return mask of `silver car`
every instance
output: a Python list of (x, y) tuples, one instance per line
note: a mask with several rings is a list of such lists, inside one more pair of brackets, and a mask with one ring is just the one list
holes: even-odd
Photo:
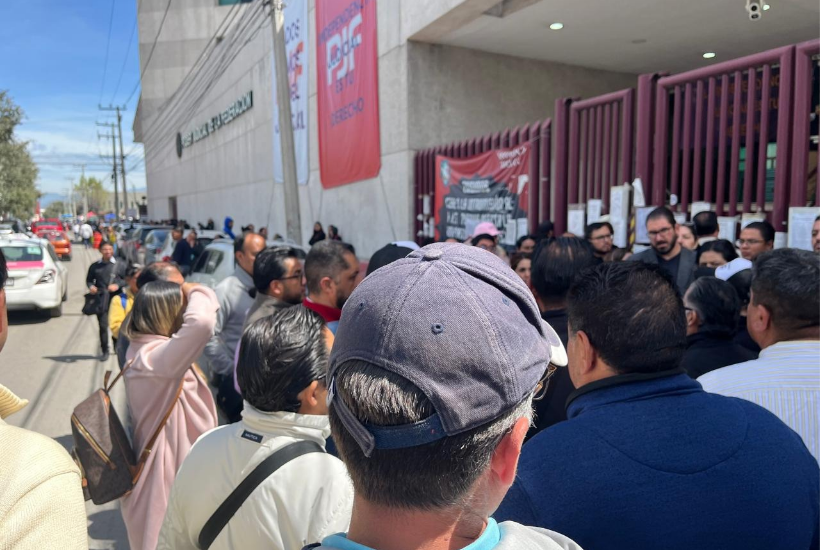
[[(218, 239), (206, 246), (203, 252), (194, 265), (191, 274), (185, 278), (189, 282), (202, 283), (212, 288), (216, 287), (220, 282), (232, 274), (235, 269), (234, 242), (230, 240)], [(303, 263), (308, 251), (303, 247), (290, 242), (275, 240), (277, 241), (267, 241), (268, 248), (282, 246), (289, 246), (295, 249), (297, 256)]]

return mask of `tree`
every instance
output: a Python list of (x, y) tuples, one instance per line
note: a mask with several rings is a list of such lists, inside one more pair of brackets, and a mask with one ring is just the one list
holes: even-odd
[(35, 202), (39, 195), (35, 183), (38, 174), (38, 170), (27, 149), (28, 142), (16, 139), (14, 133), (15, 126), (19, 125), (24, 115), (23, 110), (15, 104), (6, 91), (0, 89), (0, 213), (14, 217), (27, 218), (32, 215)]
[(61, 215), (69, 212), (69, 208), (66, 204), (61, 201), (55, 201), (45, 208), (43, 215), (43, 217), (47, 219), (56, 218), (61, 218)]
[(96, 213), (102, 213), (101, 211), (105, 206), (107, 198), (107, 193), (104, 188), (102, 182), (98, 179), (94, 177), (88, 177), (82, 176), (78, 185), (73, 189), (77, 197), (87, 197), (89, 210), (93, 211)]

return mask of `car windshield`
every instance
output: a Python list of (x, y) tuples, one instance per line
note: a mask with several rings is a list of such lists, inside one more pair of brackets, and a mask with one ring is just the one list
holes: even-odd
[(12, 262), (39, 261), (43, 261), (43, 249), (38, 245), (8, 245), (0, 247), (7, 261)]

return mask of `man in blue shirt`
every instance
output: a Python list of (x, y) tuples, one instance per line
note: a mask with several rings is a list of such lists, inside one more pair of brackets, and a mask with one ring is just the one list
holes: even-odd
[(476, 247), (444, 243), (430, 245), (370, 274), (357, 288), (344, 306), (328, 368), (331, 432), (354, 485), (354, 501), (349, 533), (327, 536), (318, 547), (327, 550), (383, 550), (391, 548), (438, 550), (559, 550), (580, 550), (576, 544), (562, 535), (509, 522), (498, 524), (491, 516), (514, 480), (520, 449), (531, 420), (533, 395), (542, 396), (547, 376), (559, 365), (566, 365), (566, 353), (556, 333), (541, 320), (536, 302), (523, 281), (498, 256)]
[(686, 343), (686, 322), (682, 301), (669, 276), (655, 266), (639, 262), (607, 263), (579, 275), (568, 296), (570, 338), (568, 343), (569, 373), (577, 389), (569, 398), (568, 420), (543, 431), (524, 446), (517, 479), (497, 513), (497, 517), (557, 530), (591, 549), (690, 550), (694, 549), (747, 550), (792, 550), (817, 548), (820, 517), (818, 506), (819, 467), (797, 434), (766, 410), (745, 400), (708, 394), (679, 367)]

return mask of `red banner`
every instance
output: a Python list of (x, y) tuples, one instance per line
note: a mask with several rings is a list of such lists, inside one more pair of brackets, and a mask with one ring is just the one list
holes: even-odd
[(527, 216), (529, 188), (529, 171), (531, 148), (529, 142), (513, 148), (494, 150), (473, 157), (459, 159), (436, 155), (435, 219), (437, 239), (453, 238), (463, 241), (472, 235), (477, 224), (481, 222), (493, 222), (502, 233), (501, 242), (514, 245), (517, 238), (528, 233)]
[(328, 188), (378, 176), (381, 165), (378, 94), (378, 53), (376, 0), (321, 0), (316, 3), (319, 155), (322, 186)]

